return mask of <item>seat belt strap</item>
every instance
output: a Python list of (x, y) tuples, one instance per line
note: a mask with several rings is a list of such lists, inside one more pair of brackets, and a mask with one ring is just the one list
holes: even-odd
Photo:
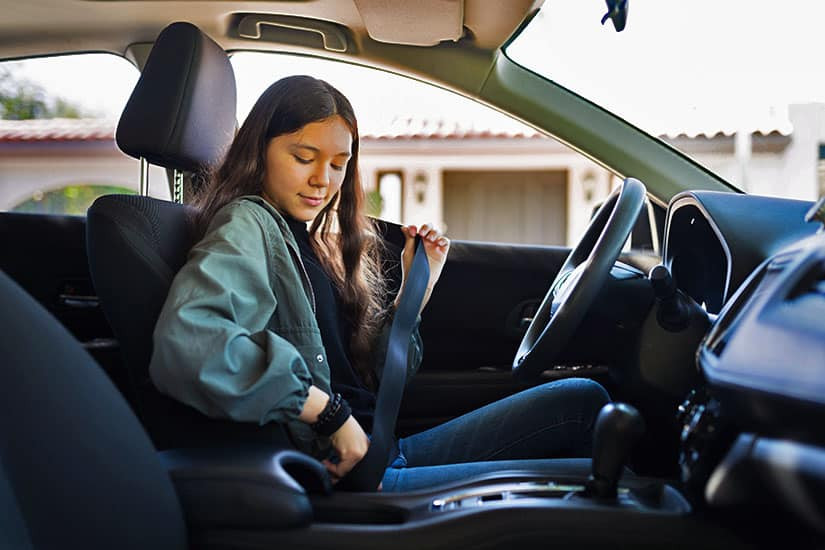
[(404, 288), (391, 325), (386, 357), (378, 391), (371, 439), (368, 451), (362, 460), (337, 484), (340, 489), (355, 491), (375, 491), (382, 479), (393, 448), (395, 427), (407, 377), (407, 363), (410, 340), (423, 301), (430, 275), (429, 265), (421, 238), (416, 236), (416, 249), (410, 270), (406, 275)]

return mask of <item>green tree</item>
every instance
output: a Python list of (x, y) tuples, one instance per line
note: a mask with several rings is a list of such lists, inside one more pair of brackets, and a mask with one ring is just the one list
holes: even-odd
[(91, 185), (81, 183), (46, 192), (38, 192), (31, 198), (15, 206), (11, 211), (18, 212), (50, 214), (84, 215), (94, 200), (100, 196), (108, 194), (135, 194), (133, 190), (117, 186)]
[(380, 217), (383, 207), (383, 198), (381, 195), (379, 190), (373, 190), (366, 193), (366, 215), (374, 217)]
[(62, 98), (56, 97), (50, 97), (43, 87), (35, 83), (17, 77), (7, 66), (6, 68), (0, 68), (0, 118), (8, 120), (15, 120), (61, 118), (81, 118), (84, 114), (81, 108)]

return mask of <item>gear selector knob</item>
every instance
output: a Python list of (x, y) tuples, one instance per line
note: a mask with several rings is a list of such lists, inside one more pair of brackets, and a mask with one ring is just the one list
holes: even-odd
[(587, 491), (589, 495), (604, 499), (616, 498), (617, 484), (622, 468), (632, 448), (645, 431), (644, 421), (638, 410), (630, 405), (622, 403), (609, 403), (601, 409), (595, 424), (593, 444), (592, 473), (587, 484)]

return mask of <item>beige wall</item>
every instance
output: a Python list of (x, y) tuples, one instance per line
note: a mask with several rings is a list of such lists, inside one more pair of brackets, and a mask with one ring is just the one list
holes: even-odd
[(443, 172), (444, 221), (446, 229), (452, 237), (458, 239), (510, 243), (563, 245), (567, 243), (567, 173), (563, 171), (453, 171)]
[[(30, 198), (37, 191), (47, 192), (71, 185), (113, 185), (138, 190), (139, 182), (139, 161), (122, 154), (112, 154), (105, 152), (70, 155), (52, 153), (48, 150), (14, 155), (7, 153), (0, 156), (0, 211), (8, 210)], [(153, 166), (150, 171), (150, 195), (169, 199), (169, 191), (164, 170)]]
[[(445, 227), (445, 174), (456, 172), (484, 172), (567, 173), (566, 197), (558, 197), (565, 222), (565, 245), (574, 244), (586, 228), (593, 206), (608, 194), (611, 174), (580, 154), (552, 140), (542, 139), (506, 139), (381, 140), (364, 140), (361, 149), (361, 171), (364, 184), (368, 189), (374, 188), (376, 175), (382, 171), (400, 171), (404, 175), (405, 191), (402, 223), (415, 224), (430, 222)], [(423, 175), (426, 180), (425, 200), (420, 203), (415, 200), (414, 182), (417, 175)]]

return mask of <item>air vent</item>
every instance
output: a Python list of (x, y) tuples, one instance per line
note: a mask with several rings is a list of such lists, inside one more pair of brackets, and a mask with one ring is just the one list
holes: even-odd
[(720, 357), (725, 348), (727, 344), (727, 338), (720, 338), (715, 342), (713, 346), (710, 347), (711, 352), (718, 357)]
[(797, 255), (797, 250), (792, 252), (778, 255), (773, 258), (769, 263), (766, 270), (773, 272), (778, 272), (784, 270), (785, 267), (795, 259)]
[[(783, 269), (787, 262), (781, 262), (774, 265), (778, 257), (753, 274), (740, 288), (734, 295), (720, 314), (706, 340), (705, 346), (714, 356), (721, 356), (734, 330), (742, 311), (756, 293), (757, 289), (762, 285), (766, 279), (770, 279)], [(773, 265), (775, 270), (771, 269)]]
[(819, 278), (811, 287), (810, 291), (821, 296), (825, 297), (825, 273), (819, 277)]
[(813, 296), (825, 298), (825, 261), (816, 264), (810, 268), (807, 274), (803, 277), (792, 291), (788, 295), (788, 301), (792, 301), (804, 297)]

